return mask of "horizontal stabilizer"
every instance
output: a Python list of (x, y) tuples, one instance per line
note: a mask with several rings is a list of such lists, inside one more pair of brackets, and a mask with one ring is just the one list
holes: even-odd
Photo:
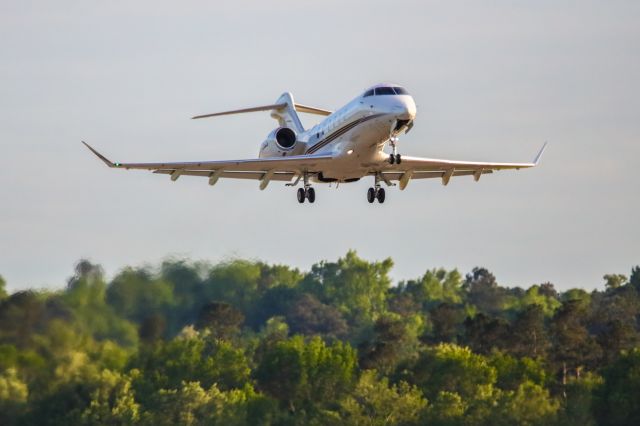
[[(242, 109), (226, 111), (215, 113), (200, 115), (192, 117), (192, 119), (196, 119), (207, 118), (226, 115), (273, 110), (281, 109), (287, 107), (287, 103), (282, 103), (278, 104), (274, 104), (254, 107)], [(306, 113), (326, 116), (330, 115), (332, 111), (309, 106), (299, 104), (295, 104), (296, 111)]]
[(313, 107), (299, 104), (295, 103), (295, 107), (298, 112), (308, 113), (313, 114), (327, 116), (329, 115), (333, 112), (328, 110)]
[(229, 115), (243, 113), (253, 112), (264, 111), (283, 108), (288, 105), (284, 103), (282, 104), (274, 104), (268, 105), (249, 108), (234, 110), (215, 113), (209, 114), (200, 115), (192, 117), (192, 119), (197, 119), (213, 117), (218, 116)]

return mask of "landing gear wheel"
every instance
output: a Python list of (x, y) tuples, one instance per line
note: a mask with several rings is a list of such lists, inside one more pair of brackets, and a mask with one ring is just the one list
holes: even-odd
[[(397, 164), (401, 164), (401, 156), (400, 154), (396, 154), (395, 159), (395, 163)], [(393, 165), (393, 162), (392, 163)]]
[(303, 188), (299, 188), (297, 192), (297, 199), (299, 203), (304, 203), (305, 199), (305, 191)]
[(385, 189), (383, 188), (379, 188), (377, 192), (376, 197), (378, 201), (380, 204), (384, 203), (386, 194), (385, 193)]
[(306, 189), (306, 198), (308, 199), (309, 203), (314, 203), (316, 197), (315, 196), (315, 191), (313, 187), (310, 187)]
[(376, 190), (375, 192), (374, 188), (370, 187), (367, 192), (367, 200), (369, 203), (373, 203), (375, 201), (376, 197)]
[(396, 156), (393, 155), (395, 154), (390, 154), (389, 158), (389, 162), (390, 164), (394, 164), (395, 161), (396, 163)]

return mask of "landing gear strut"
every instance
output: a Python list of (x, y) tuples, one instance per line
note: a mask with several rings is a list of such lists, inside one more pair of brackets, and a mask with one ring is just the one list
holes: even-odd
[(310, 185), (308, 175), (309, 174), (305, 173), (303, 175), (304, 184), (304, 188), (299, 188), (297, 191), (297, 199), (299, 203), (304, 203), (306, 199), (310, 203), (314, 203), (316, 198), (315, 189)]
[(392, 147), (393, 151), (389, 156), (389, 160), (390, 164), (401, 164), (402, 159), (400, 154), (398, 153), (397, 152), (397, 147), (396, 145), (397, 141), (397, 137), (396, 139), (395, 137), (390, 139), (390, 143)]
[(367, 202), (372, 203), (377, 199), (380, 204), (384, 203), (386, 196), (385, 189), (381, 187), (380, 182), (380, 178), (378, 174), (376, 174), (375, 179), (375, 183), (374, 187), (370, 187), (367, 192)]

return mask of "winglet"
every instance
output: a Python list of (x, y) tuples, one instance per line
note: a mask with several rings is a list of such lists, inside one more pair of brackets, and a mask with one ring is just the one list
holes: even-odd
[(545, 142), (533, 161), (534, 166), (538, 164), (547, 146), (547, 142)]
[(114, 163), (109, 160), (93, 148), (88, 144), (86, 142), (82, 141), (83, 144), (101, 160), (109, 167), (113, 168), (114, 167), (118, 167), (121, 165), (118, 163)]

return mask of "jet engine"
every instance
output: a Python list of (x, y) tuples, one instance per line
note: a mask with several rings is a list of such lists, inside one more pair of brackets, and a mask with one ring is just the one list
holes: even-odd
[(266, 139), (262, 144), (260, 150), (259, 158), (268, 157), (294, 155), (303, 153), (304, 149), (304, 144), (298, 142), (295, 131), (287, 127), (279, 127), (270, 132)]

